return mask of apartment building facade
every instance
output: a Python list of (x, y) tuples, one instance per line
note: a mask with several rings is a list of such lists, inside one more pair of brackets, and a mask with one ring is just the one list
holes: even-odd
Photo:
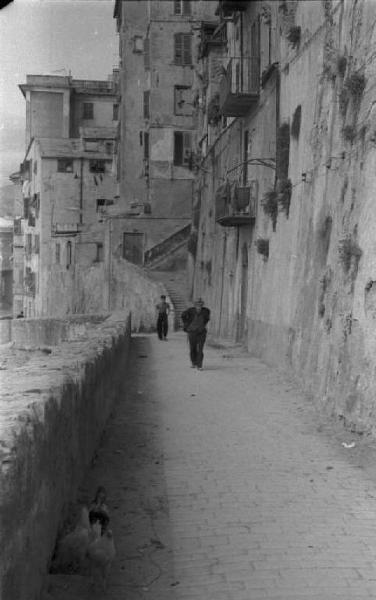
[[(103, 214), (117, 202), (117, 186), (113, 171), (113, 161), (118, 109), (116, 73), (106, 81), (76, 80), (70, 77), (39, 75), (28, 75), (26, 83), (20, 86), (26, 100), (26, 136), (27, 148), (21, 172), (24, 213), (15, 223), (15, 242), (17, 246), (17, 261), (15, 311), (29, 317), (100, 311), (107, 307), (110, 284), (110, 266), (109, 225)], [(20, 260), (23, 240), (23, 261)]]
[(194, 149), (197, 126), (196, 104), (198, 100), (192, 92), (197, 68), (202, 22), (214, 20), (215, 2), (196, 1), (142, 0), (138, 2), (116, 0), (114, 13), (120, 40), (120, 98), (118, 156), (119, 195), (128, 207), (138, 213), (128, 221), (130, 243), (138, 244), (140, 263), (145, 254), (189, 225), (191, 217), (194, 177)]

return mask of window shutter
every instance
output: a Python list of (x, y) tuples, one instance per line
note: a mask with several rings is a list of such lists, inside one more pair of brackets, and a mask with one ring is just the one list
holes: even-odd
[(174, 164), (177, 165), (182, 165), (183, 163), (183, 133), (178, 131), (174, 133)]
[(191, 4), (189, 0), (183, 0), (182, 4), (183, 6), (183, 15), (187, 15), (191, 14)]
[(192, 63), (191, 52), (191, 35), (186, 33), (183, 37), (183, 64), (185, 65), (189, 65)]
[(183, 35), (182, 33), (178, 33), (174, 35), (174, 59), (175, 63), (180, 65), (183, 64)]
[(150, 104), (150, 91), (146, 91), (144, 92), (143, 103), (143, 112), (145, 120), (150, 118), (150, 108), (149, 110)]

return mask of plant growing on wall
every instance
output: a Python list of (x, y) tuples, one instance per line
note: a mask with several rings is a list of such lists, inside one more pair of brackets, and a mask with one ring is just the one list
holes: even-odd
[(291, 200), (292, 190), (292, 184), (290, 179), (286, 179), (288, 180), (283, 180), (278, 183), (278, 197), (277, 195), (278, 202), (282, 209), (285, 213), (288, 219)]
[(278, 129), (276, 139), (276, 175), (278, 180), (283, 180), (288, 178), (289, 162), (290, 134), (290, 128), (289, 123), (285, 122), (286, 123), (282, 123)]
[(301, 27), (299, 26), (293, 25), (295, 26), (290, 27), (286, 35), (287, 39), (289, 43), (292, 47), (294, 49), (298, 47), (300, 43), (301, 39)]
[(299, 138), (301, 122), (301, 105), (298, 105), (295, 110), (294, 113), (291, 126), (291, 135), (293, 138), (298, 139)]
[(257, 252), (263, 256), (264, 260), (267, 260), (269, 256), (269, 240), (264, 238), (259, 238), (255, 241), (256, 249), (257, 247)]
[(342, 134), (345, 140), (351, 143), (353, 143), (354, 140), (356, 136), (356, 129), (354, 125), (346, 125), (342, 130)]
[(267, 191), (264, 196), (261, 202), (263, 209), (264, 213), (269, 216), (272, 222), (274, 232), (276, 230), (276, 226), (278, 214), (278, 194), (276, 190), (272, 189)]
[(344, 83), (344, 87), (347, 88), (349, 92), (354, 99), (360, 100), (363, 94), (366, 84), (366, 80), (364, 74), (358, 72), (354, 72), (346, 78)]
[(336, 60), (337, 72), (341, 77), (344, 77), (347, 65), (347, 59), (345, 55), (338, 55)]
[(358, 268), (359, 261), (362, 255), (362, 250), (351, 236), (346, 236), (339, 241), (338, 249), (339, 257), (341, 263), (345, 272), (348, 273), (353, 263), (354, 266), (354, 274), (356, 275)]
[(366, 79), (364, 74), (358, 72), (354, 72), (347, 77), (344, 82), (343, 87), (339, 95), (339, 106), (342, 117), (345, 117), (349, 101), (352, 99), (354, 104), (355, 111), (357, 111), (359, 107), (361, 99), (365, 89), (366, 83)]
[(216, 126), (221, 121), (222, 115), (219, 104), (219, 95), (217, 92), (211, 99), (208, 104), (207, 112), (208, 118), (208, 123), (213, 126)]

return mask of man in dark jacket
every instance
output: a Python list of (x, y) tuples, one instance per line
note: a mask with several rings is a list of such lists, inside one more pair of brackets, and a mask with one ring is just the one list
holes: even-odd
[(202, 370), (203, 358), (204, 357), (203, 350), (207, 332), (206, 325), (210, 318), (210, 310), (204, 306), (204, 301), (200, 298), (194, 302), (194, 306), (184, 311), (181, 316), (184, 325), (184, 329), (187, 333), (190, 347), (190, 356), (192, 367)]
[(157, 314), (158, 314), (157, 321), (157, 330), (158, 336), (160, 340), (167, 340), (168, 326), (168, 317), (170, 310), (170, 305), (166, 301), (166, 296), (161, 294), (161, 302), (156, 306)]

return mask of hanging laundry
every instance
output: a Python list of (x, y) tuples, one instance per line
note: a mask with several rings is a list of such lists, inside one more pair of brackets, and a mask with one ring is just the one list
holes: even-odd
[(95, 174), (94, 176), (94, 182), (97, 187), (98, 185), (98, 183)]

